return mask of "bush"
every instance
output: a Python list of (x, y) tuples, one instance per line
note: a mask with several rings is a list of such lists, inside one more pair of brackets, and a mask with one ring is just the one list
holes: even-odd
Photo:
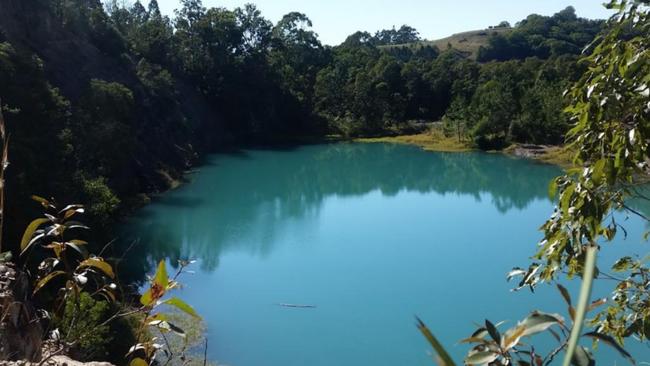
[(87, 292), (81, 292), (77, 298), (70, 296), (66, 298), (62, 316), (55, 316), (53, 320), (54, 329), (58, 329), (61, 339), (67, 343), (76, 343), (71, 351), (75, 358), (79, 360), (86, 361), (95, 359), (104, 358), (108, 355), (109, 346), (112, 341), (110, 329), (108, 325), (101, 325), (108, 317), (110, 306), (107, 302), (93, 299)]
[(102, 225), (107, 224), (120, 204), (120, 200), (107, 185), (104, 176), (92, 179), (83, 179), (83, 192), (87, 203), (88, 212), (91, 216), (93, 220)]

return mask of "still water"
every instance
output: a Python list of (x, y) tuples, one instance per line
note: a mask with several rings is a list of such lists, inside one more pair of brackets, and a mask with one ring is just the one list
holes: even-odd
[[(139, 238), (142, 255), (129, 267), (148, 271), (159, 258), (196, 258), (195, 274), (182, 277), (185, 287), (179, 295), (196, 308), (206, 321), (210, 360), (226, 366), (434, 365), (426, 342), (415, 328), (414, 315), (421, 317), (459, 361), (468, 349), (456, 343), (473, 332), (475, 322), (508, 320), (504, 330), (534, 309), (565, 314), (565, 306), (555, 287), (543, 286), (533, 295), (529, 291), (511, 292), (504, 275), (514, 266), (527, 266), (540, 235), (537, 229), (554, 208), (546, 193), (549, 180), (561, 172), (555, 167), (493, 154), (471, 153), (431, 153), (409, 146), (343, 143), (278, 150), (249, 150), (209, 156), (190, 182), (144, 208), (124, 227), (124, 238)], [(604, 248), (599, 261), (610, 262), (620, 252), (648, 252), (641, 240), (644, 225), (632, 217), (624, 223), (630, 236)], [(603, 364), (626, 364), (602, 344), (597, 352)], [(649, 360), (650, 348), (632, 345), (631, 350), (638, 360)], [(286, 308), (279, 303), (312, 305), (316, 308)], [(593, 296), (607, 295), (605, 283)], [(578, 283), (569, 287), (577, 300)], [(552, 340), (543, 336), (538, 341), (548, 346)]]

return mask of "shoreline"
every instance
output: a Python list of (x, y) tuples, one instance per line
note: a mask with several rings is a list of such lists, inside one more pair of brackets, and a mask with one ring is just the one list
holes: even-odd
[(470, 144), (468, 141), (459, 141), (454, 137), (447, 137), (438, 132), (424, 132), (419, 134), (377, 137), (365, 138), (366, 137), (348, 139), (349, 141), (363, 143), (389, 143), (410, 145), (420, 147), (423, 151), (438, 152), (476, 152), (481, 151), (491, 153), (498, 153), (510, 156), (527, 159), (541, 163), (549, 164), (558, 166), (563, 169), (567, 169), (573, 166), (573, 157), (574, 153), (563, 146), (551, 145), (545, 145), (523, 144), (515, 143), (501, 150), (490, 150), (486, 151), (478, 149)]

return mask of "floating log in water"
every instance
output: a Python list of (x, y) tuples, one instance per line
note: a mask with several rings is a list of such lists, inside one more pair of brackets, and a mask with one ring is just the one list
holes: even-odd
[(279, 306), (293, 308), (316, 308), (316, 306), (314, 305), (307, 305), (297, 304), (281, 303), (276, 304)]

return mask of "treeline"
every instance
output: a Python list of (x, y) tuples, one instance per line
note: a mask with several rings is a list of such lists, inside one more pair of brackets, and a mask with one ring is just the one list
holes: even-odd
[(556, 144), (561, 142), (569, 122), (562, 111), (562, 93), (583, 71), (577, 62), (582, 49), (590, 43), (602, 28), (602, 22), (578, 18), (570, 7), (550, 17), (532, 15), (518, 24), (508, 33), (494, 33), (490, 38), (489, 44), (479, 50), (477, 62), (468, 58), (460, 52), (451, 48), (441, 51), (434, 47), (417, 44), (395, 47), (378, 47), (372, 35), (362, 32), (352, 34), (342, 45), (332, 48), (332, 62), (319, 72), (315, 86), (316, 112), (330, 122), (329, 128), (347, 135), (380, 134), (392, 129), (399, 129), (410, 121), (444, 121), (449, 131), (472, 139), (482, 148), (502, 147), (509, 142), (523, 142)]
[(25, 227), (21, 217), (34, 217), (19, 205), (31, 194), (57, 197), (62, 202), (86, 202), (96, 225), (108, 224), (120, 208), (130, 207), (146, 200), (145, 194), (169, 189), (202, 152), (240, 143), (266, 143), (297, 136), (321, 136), (332, 133), (351, 136), (393, 133), (421, 121), (443, 121), (449, 133), (487, 148), (499, 147), (509, 142), (560, 143), (569, 123), (562, 111), (562, 90), (582, 72), (577, 62), (579, 53), (602, 28), (602, 22), (580, 19), (570, 7), (549, 18), (532, 14), (506, 34), (496, 32), (475, 61), (454, 50), (419, 45), (419, 33), (408, 25), (372, 33), (356, 32), (337, 47), (322, 46), (307, 15), (293, 11), (274, 23), (265, 18), (253, 4), (231, 10), (223, 8), (204, 8), (200, 0), (184, 0), (172, 17), (161, 14), (157, 0), (125, 6), (116, 0), (103, 4), (98, 0), (8, 0), (0, 2), (0, 98), (11, 136), (9, 182), (9, 217), (18, 222), (8, 227)]

